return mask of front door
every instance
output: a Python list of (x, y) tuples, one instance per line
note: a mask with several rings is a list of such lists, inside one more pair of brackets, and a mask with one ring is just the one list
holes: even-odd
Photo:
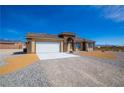
[(68, 40), (67, 38), (67, 52), (73, 51), (73, 45), (74, 47), (73, 43), (73, 39), (69, 38)]
[(86, 51), (86, 44), (87, 43), (83, 42), (83, 51)]

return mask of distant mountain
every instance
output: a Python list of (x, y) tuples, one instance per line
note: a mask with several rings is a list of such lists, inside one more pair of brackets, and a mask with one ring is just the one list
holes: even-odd
[(106, 47), (104, 46), (108, 47), (117, 46), (124, 46), (124, 45), (113, 45), (108, 44), (104, 45), (95, 45), (97, 46)]

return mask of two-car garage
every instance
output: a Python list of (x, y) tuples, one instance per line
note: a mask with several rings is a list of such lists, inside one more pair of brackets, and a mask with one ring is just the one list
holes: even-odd
[(26, 39), (28, 39), (27, 46), (27, 53), (35, 53), (33, 54), (37, 53), (36, 54), (39, 58), (41, 60), (53, 59), (62, 58), (77, 57), (77, 55), (75, 55), (64, 52), (64, 47), (65, 49), (64, 44), (64, 39), (62, 38), (60, 38), (56, 35), (40, 34), (29, 34), (28, 38)]
[(65, 58), (74, 57), (79, 57), (75, 55), (74, 55), (61, 52), (60, 53), (60, 49), (61, 45), (60, 47), (60, 42), (36, 42), (36, 53), (38, 56), (40, 60), (44, 60), (48, 59), (46, 60), (51, 59)]
[(60, 43), (58, 42), (36, 42), (36, 53), (59, 53), (60, 51)]

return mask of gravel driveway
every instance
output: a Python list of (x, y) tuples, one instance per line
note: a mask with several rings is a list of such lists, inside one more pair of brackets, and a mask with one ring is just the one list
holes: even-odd
[(33, 64), (22, 70), (9, 74), (8, 75), (0, 76), (0, 86), (30, 86), (35, 87), (52, 86), (59, 87), (59, 86), (63, 87), (65, 86), (70, 87), (68, 86), (83, 87), (89, 86), (92, 87), (109, 86), (113, 87), (114, 86), (123, 86), (124, 88), (124, 61), (118, 61), (108, 60), (91, 57), (79, 57), (75, 58), (70, 58), (51, 60), (45, 60), (37, 62)]

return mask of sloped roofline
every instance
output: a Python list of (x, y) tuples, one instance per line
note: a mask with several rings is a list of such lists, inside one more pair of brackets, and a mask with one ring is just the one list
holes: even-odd
[(62, 35), (66, 35), (64, 34), (73, 35), (74, 35), (77, 42), (83, 42), (81, 41), (86, 42), (95, 42), (95, 41), (84, 38), (79, 37), (74, 34), (76, 33), (67, 32), (63, 32), (63, 33), (57, 35), (55, 34), (40, 33), (28, 33), (26, 37), (27, 39), (30, 38), (42, 38), (40, 37), (44, 38), (48, 38), (57, 39), (63, 39), (58, 36)]

